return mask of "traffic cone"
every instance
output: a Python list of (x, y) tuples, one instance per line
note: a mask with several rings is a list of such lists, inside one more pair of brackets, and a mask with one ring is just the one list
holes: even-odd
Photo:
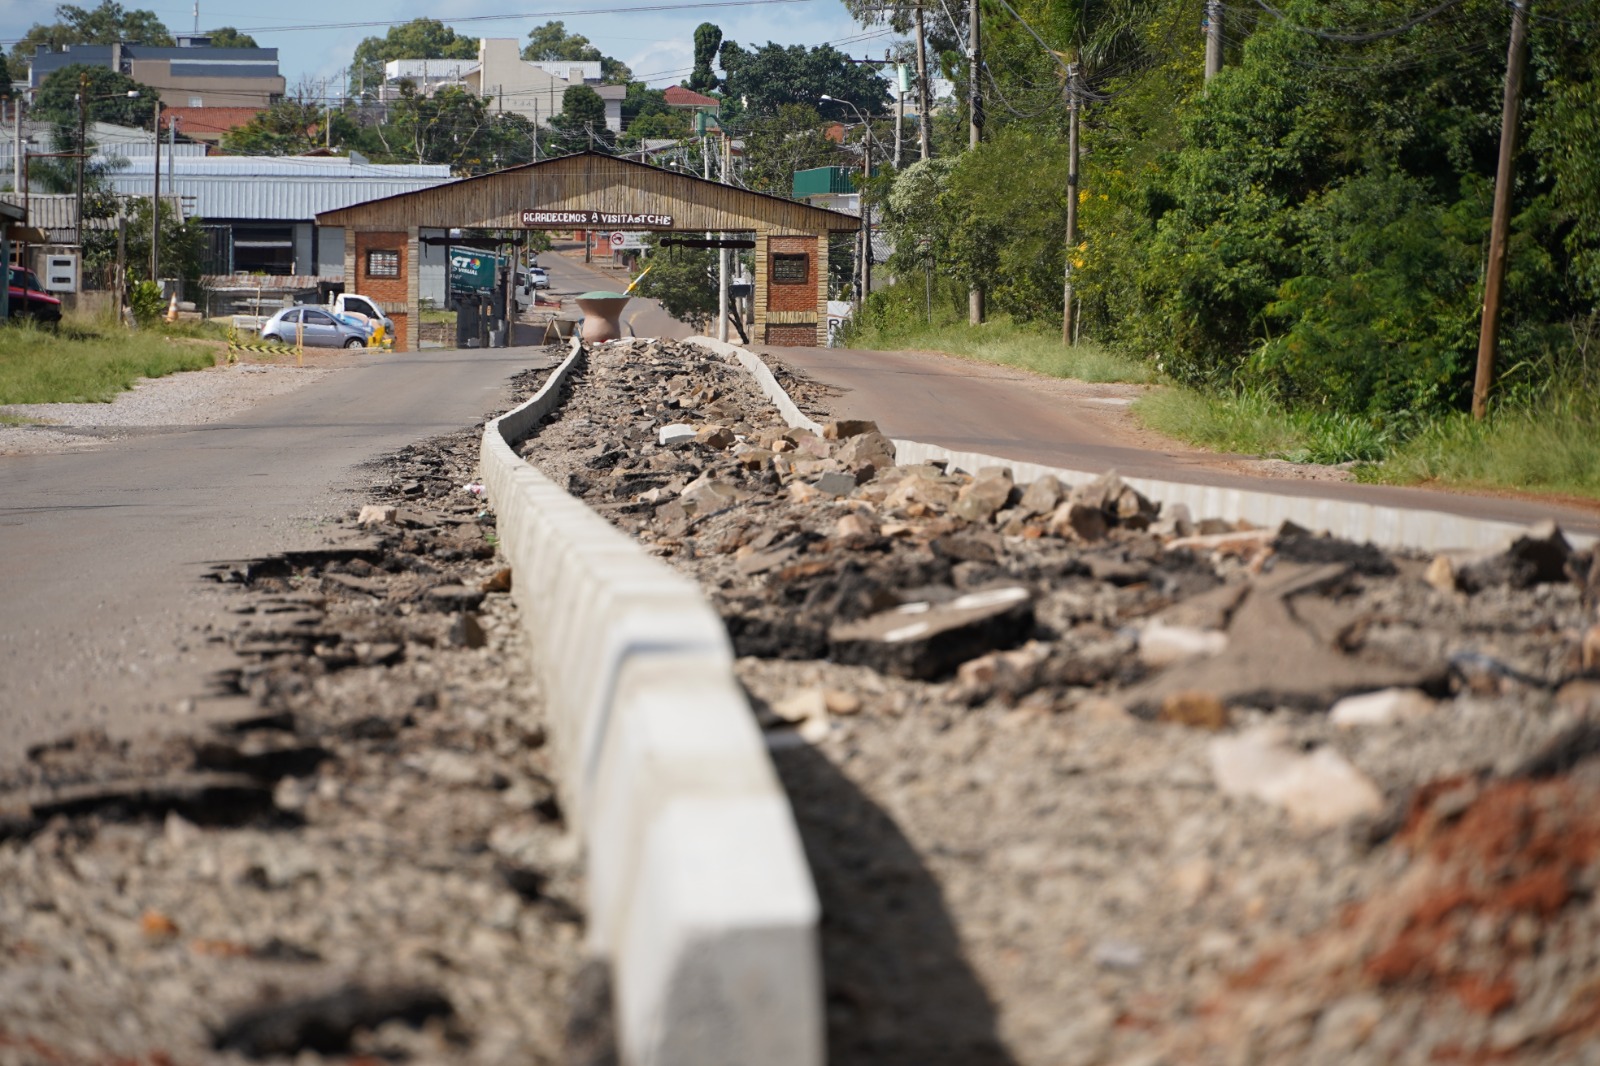
[(178, 302), (176, 292), (174, 292), (170, 300), (165, 320), (169, 323), (175, 323), (178, 319)]

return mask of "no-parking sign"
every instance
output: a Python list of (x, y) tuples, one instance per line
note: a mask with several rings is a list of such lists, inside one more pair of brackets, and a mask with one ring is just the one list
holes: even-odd
[(613, 231), (610, 235), (610, 244), (614, 251), (643, 249), (642, 233), (632, 232)]

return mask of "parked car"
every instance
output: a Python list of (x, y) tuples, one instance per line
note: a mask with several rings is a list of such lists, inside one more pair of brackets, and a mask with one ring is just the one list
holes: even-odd
[(352, 316), (338, 316), (320, 307), (306, 306), (283, 309), (272, 316), (262, 328), (261, 335), (269, 343), (294, 344), (298, 336), (305, 347), (331, 347), (354, 348), (366, 347), (374, 331), (373, 326)]
[(26, 317), (42, 323), (58, 323), (62, 316), (62, 304), (59, 298), (46, 292), (33, 271), (25, 268), (9, 266), (8, 283), (11, 317), (20, 318)]
[(528, 267), (526, 272), (527, 280), (527, 287), (531, 289), (548, 289), (550, 285), (547, 269), (537, 266)]

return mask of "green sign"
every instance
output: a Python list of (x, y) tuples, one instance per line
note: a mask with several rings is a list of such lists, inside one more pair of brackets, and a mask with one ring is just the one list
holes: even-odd
[(452, 248), (449, 254), (449, 284), (452, 291), (489, 293), (495, 290), (497, 273), (502, 262), (501, 257), (476, 250)]

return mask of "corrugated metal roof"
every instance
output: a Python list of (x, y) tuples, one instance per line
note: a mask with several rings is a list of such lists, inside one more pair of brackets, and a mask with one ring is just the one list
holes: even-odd
[[(344, 158), (275, 157), (215, 157), (174, 159), (172, 193), (184, 197), (190, 214), (204, 219), (311, 220), (316, 214), (383, 197), (430, 188), (452, 180), (447, 165), (389, 165), (354, 163)], [(151, 189), (153, 158), (133, 158), (127, 167), (108, 176), (108, 183), (118, 192), (137, 194)], [(164, 192), (167, 187), (168, 158), (162, 160)]]

